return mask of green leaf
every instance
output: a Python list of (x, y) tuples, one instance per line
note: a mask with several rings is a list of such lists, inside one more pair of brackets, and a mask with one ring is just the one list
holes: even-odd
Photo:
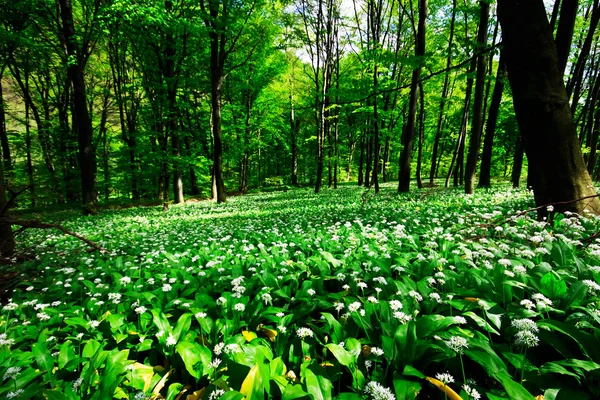
[[(312, 396), (313, 400), (332, 400), (332, 389), (333, 387), (331, 381), (323, 375), (325, 373), (324, 369), (317, 367), (316, 368), (314, 364), (304, 370), (304, 378), (308, 393)], [(314, 374), (316, 373), (312, 370), (315, 369), (318, 374)]]
[(241, 386), (240, 392), (244, 395), (246, 400), (264, 400), (264, 390), (265, 388), (262, 375), (258, 364), (255, 364), (250, 370), (250, 371), (244, 380)]
[(343, 334), (343, 328), (339, 321), (330, 313), (321, 313), (329, 325), (330, 328), (329, 331), (332, 337), (333, 341), (340, 343), (343, 339), (342, 332)]
[(190, 375), (199, 380), (204, 374), (208, 373), (208, 367), (212, 360), (212, 352), (207, 348), (197, 343), (193, 343), (185, 341), (176, 344), (176, 352), (179, 354), (183, 361), (186, 369)]
[(59, 369), (63, 369), (70, 361), (76, 359), (76, 356), (73, 349), (70, 341), (66, 341), (61, 345), (58, 360), (58, 365)]
[(416, 323), (416, 333), (417, 337), (422, 338), (429, 338), (433, 334), (441, 330), (443, 330), (456, 323), (453, 317), (446, 317), (436, 314), (432, 315), (426, 315), (418, 319)]
[(422, 387), (421, 383), (417, 381), (404, 378), (396, 373), (394, 373), (394, 378), (393, 382), (395, 393), (397, 399), (412, 400), (416, 399)]
[(396, 360), (396, 367), (402, 370), (404, 366), (408, 364), (412, 364), (415, 358), (417, 337), (416, 332), (416, 324), (412, 321), (410, 321), (405, 324), (399, 326), (396, 331), (394, 337), (396, 348), (397, 359)]
[(43, 393), (46, 399), (49, 400), (72, 400), (67, 396), (63, 393), (57, 390), (44, 390)]
[(301, 385), (295, 384), (288, 384), (283, 392), (282, 396), (282, 400), (293, 400), (298, 399), (307, 400), (311, 399), (308, 393), (303, 390)]
[(426, 377), (426, 375), (425, 375), (413, 367), (409, 365), (407, 365), (404, 369), (402, 375), (416, 377), (420, 379), (425, 379)]
[(354, 356), (341, 346), (337, 344), (327, 344), (326, 347), (332, 353), (339, 363), (345, 366), (349, 367), (354, 365)]
[(233, 391), (227, 391), (224, 395), (220, 397), (220, 400), (240, 400), (244, 399), (244, 395), (242, 393), (235, 391), (231, 390)]
[(173, 335), (175, 340), (179, 341), (182, 337), (186, 335), (190, 328), (191, 324), (192, 314), (190, 313), (185, 313), (180, 316), (173, 331)]
[(545, 295), (552, 299), (557, 299), (562, 297), (566, 295), (567, 291), (567, 287), (566, 283), (562, 280), (558, 279), (553, 272), (549, 272), (543, 276), (540, 282), (541, 286), (540, 291)]
[(54, 359), (51, 354), (43, 343), (34, 343), (32, 346), (32, 351), (36, 360), (38, 367), (43, 370), (51, 372), (54, 367)]
[(184, 385), (180, 383), (174, 383), (169, 386), (167, 393), (166, 400), (174, 400), (176, 396), (180, 393)]

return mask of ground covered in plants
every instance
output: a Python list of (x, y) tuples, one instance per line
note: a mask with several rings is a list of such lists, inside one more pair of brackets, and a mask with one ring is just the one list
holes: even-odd
[(437, 189), (398, 196), (394, 186), (384, 186), (380, 195), (349, 186), (315, 195), (307, 189), (230, 198), (226, 205), (200, 201), (163, 212), (159, 206), (106, 211), (94, 217), (60, 214), (65, 226), (101, 244), (111, 253), (88, 252), (84, 243), (59, 233), (29, 230), (18, 236), (23, 250), (33, 251), (37, 258), (19, 266), (24, 278), (0, 313), (0, 398), (15, 399), (259, 399), (270, 398), (287, 399), (534, 399), (588, 399), (600, 397), (600, 301), (600, 242), (594, 236), (600, 229), (600, 217), (557, 214), (552, 222), (535, 220), (535, 212), (521, 212), (533, 206), (529, 192), (503, 187), (466, 196), (456, 191)]

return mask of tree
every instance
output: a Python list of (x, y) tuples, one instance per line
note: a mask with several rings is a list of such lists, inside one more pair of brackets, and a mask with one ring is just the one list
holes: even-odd
[(427, 13), (427, 0), (419, 0), (418, 4), (419, 16), (418, 26), (416, 34), (415, 53), (418, 65), (413, 69), (412, 78), (410, 89), (408, 117), (402, 139), (403, 146), (400, 159), (400, 168), (398, 192), (408, 192), (410, 187), (411, 167), (411, 161), (415, 135), (418, 89), (418, 85), (421, 75), (421, 67), (425, 50), (425, 32)]
[(226, 202), (225, 186), (223, 176), (223, 157), (222, 118), (221, 114), (222, 108), (223, 84), (225, 78), (228, 73), (244, 64), (247, 59), (226, 69), (228, 60), (234, 51), (239, 51), (241, 46), (247, 49), (247, 58), (251, 57), (254, 50), (262, 39), (262, 34), (255, 32), (254, 38), (248, 34), (248, 26), (251, 18), (256, 10), (260, 5), (258, 0), (247, 2), (239, 2), (232, 0), (201, 0), (200, 5), (210, 44), (211, 111), (212, 115), (213, 157), (213, 166), (212, 171), (214, 182), (214, 189), (213, 197), (218, 202)]
[[(592, 181), (587, 171), (579, 145), (574, 121), (571, 113), (562, 75), (559, 69), (557, 50), (547, 18), (543, 0), (525, 0), (518, 2), (507, 0), (498, 0), (498, 16), (503, 32), (503, 40), (508, 75), (513, 94), (514, 109), (523, 139), (525, 149), (530, 165), (534, 166), (535, 174), (532, 180), (535, 200), (537, 205), (555, 204), (555, 212), (571, 211), (582, 213), (585, 209), (600, 214), (600, 200), (595, 195)], [(538, 217), (545, 217), (548, 211), (543, 206), (538, 212)]]
[[(60, 8), (61, 26), (67, 62), (67, 74), (72, 87), (73, 101), (73, 111), (77, 125), (77, 133), (79, 152), (79, 164), (81, 176), (82, 200), (83, 207), (86, 214), (95, 212), (96, 196), (95, 184), (96, 178), (96, 157), (93, 142), (93, 133), (92, 122), (89, 111), (84, 71), (89, 55), (90, 47), (94, 47), (86, 35), (80, 43), (76, 34), (71, 0), (57, 0), (57, 4)], [(92, 27), (96, 17), (95, 12), (91, 17), (90, 23)], [(95, 2), (95, 10), (99, 8), (99, 2)]]
[[(480, 54), (477, 58), (477, 63), (475, 89), (472, 124), (468, 155), (465, 170), (465, 194), (473, 194), (475, 186), (475, 176), (481, 141), (483, 125), (483, 99), (486, 70), (486, 58), (484, 54)], [(480, 11), (476, 50), (480, 50), (484, 48), (487, 43), (487, 37), (489, 13), (489, 3), (485, 0), (480, 0)]]

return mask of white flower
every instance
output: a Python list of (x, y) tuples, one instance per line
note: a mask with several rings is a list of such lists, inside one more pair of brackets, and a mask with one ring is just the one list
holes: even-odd
[(460, 316), (455, 316), (453, 319), (455, 320), (453, 321), (459, 324), (466, 324), (467, 322), (467, 321), (464, 317)]
[(581, 281), (589, 288), (593, 291), (597, 291), (600, 290), (600, 285), (597, 283), (595, 281), (586, 279), (586, 280)]
[(134, 309), (135, 313), (140, 314), (142, 314), (146, 312), (147, 310), (147, 308), (143, 306), (139, 306), (141, 307), (138, 307)]
[(238, 303), (234, 305), (234, 310), (239, 312), (243, 312), (245, 309), (245, 305), (242, 303)]
[(355, 312), (359, 310), (361, 306), (361, 303), (357, 301), (352, 303), (348, 306), (348, 310), (351, 312)]
[(396, 311), (393, 313), (393, 317), (399, 320), (400, 324), (404, 324), (411, 320), (412, 320), (412, 316), (400, 311)]
[(401, 302), (397, 300), (391, 300), (389, 303), (390, 307), (393, 311), (397, 311), (402, 308), (403, 308), (403, 306)]
[(531, 331), (526, 330), (518, 331), (515, 337), (515, 343), (517, 346), (530, 347), (534, 347), (538, 345), (539, 341), (538, 337)]
[(345, 304), (340, 302), (335, 301), (333, 305), (334, 305), (335, 310), (339, 312), (345, 308)]
[(432, 300), (437, 302), (438, 303), (442, 303), (441, 296), (437, 293), (430, 293), (429, 298)]
[(413, 290), (409, 292), (409, 296), (413, 297), (415, 300), (419, 302), (423, 300), (423, 298), (421, 294)]
[(177, 344), (177, 340), (174, 337), (172, 333), (169, 333), (169, 335), (167, 339), (166, 340), (166, 345), (169, 346), (175, 346), (173, 345)]
[(511, 322), (511, 326), (515, 328), (520, 331), (527, 331), (535, 333), (537, 333), (539, 330), (536, 324), (533, 320), (529, 319), (516, 319)]
[(463, 387), (463, 388), (467, 394), (469, 396), (475, 400), (477, 400), (481, 399), (481, 396), (478, 391), (474, 388), (470, 387), (470, 386), (465, 384)]
[(372, 303), (374, 304), (378, 304), (378, 299), (373, 296), (369, 296), (367, 300)]
[(213, 368), (217, 369), (219, 365), (220, 365), (222, 361), (218, 358), (214, 358), (210, 364), (209, 364), (208, 368)]
[(226, 304), (227, 303), (227, 299), (223, 297), (219, 297), (221, 298), (217, 299), (216, 303), (221, 306)]
[(51, 317), (47, 314), (44, 312), (40, 313), (37, 313), (37, 317), (41, 320), (43, 321), (45, 320), (49, 320)]
[(454, 377), (448, 373), (440, 373), (436, 374), (436, 379), (437, 379), (446, 385), (449, 383), (451, 383), (455, 382)]
[(3, 311), (12, 311), (18, 308), (18, 305), (14, 303), (13, 304), (11, 299), (8, 304), (7, 304), (3, 307)]
[(79, 389), (83, 382), (83, 378), (81, 377), (80, 377), (73, 382), (72, 387), (75, 392)]
[(281, 333), (285, 333), (287, 330), (288, 329), (284, 326), (282, 325), (278, 325), (280, 326), (277, 326), (277, 328)]
[(317, 292), (313, 289), (311, 288), (307, 290), (307, 292), (310, 296), (314, 296), (316, 293)]
[(195, 314), (195, 316), (197, 319), (201, 319), (207, 317), (207, 314), (204, 312), (199, 312)]
[(275, 315), (279, 318), (282, 318), (286, 315), (282, 312), (279, 312)]
[(525, 299), (520, 302), (520, 305), (524, 306), (525, 308), (529, 310), (535, 307), (535, 305), (531, 300)]
[(452, 336), (449, 341), (445, 341), (445, 344), (452, 350), (458, 353), (462, 353), (466, 347), (467, 349), (468, 347), (468, 343), (467, 339), (464, 338), (459, 336)]
[(220, 355), (222, 352), (225, 345), (223, 342), (221, 342), (217, 344), (214, 346), (213, 352), (217, 355)]
[(365, 393), (370, 395), (374, 400), (395, 400), (395, 397), (392, 393), (390, 389), (383, 386), (379, 383), (374, 381), (370, 381), (365, 388)]
[(302, 339), (303, 339), (307, 337), (313, 337), (313, 332), (311, 329), (303, 327), (299, 328), (298, 327), (297, 333), (298, 337)]
[(18, 389), (15, 391), (11, 391), (7, 393), (7, 399), (11, 399), (20, 397), (24, 392), (24, 390), (22, 389)]
[(262, 301), (266, 304), (265, 305), (273, 303), (272, 302), (272, 296), (268, 293), (263, 293), (261, 296)]
[(226, 392), (222, 389), (215, 389), (210, 395), (208, 400), (216, 400), (222, 397), (225, 393)]
[(164, 285), (163, 283), (162, 290), (164, 292), (170, 292), (172, 290), (172, 286), (170, 284), (166, 283)]
[(123, 276), (119, 281), (119, 282), (121, 285), (125, 285), (131, 283), (131, 278), (127, 277), (128, 276)]
[(371, 347), (371, 353), (375, 355), (376, 356), (382, 356), (384, 353), (382, 349), (377, 347)]
[(3, 379), (3, 380), (12, 379), (16, 379), (16, 378), (20, 373), (22, 369), (19, 367), (9, 367), (5, 373)]

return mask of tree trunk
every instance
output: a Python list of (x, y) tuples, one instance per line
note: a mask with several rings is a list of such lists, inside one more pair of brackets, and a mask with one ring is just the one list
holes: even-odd
[(5, 64), (0, 67), (0, 133), (0, 140), (3, 158), (4, 166), (4, 176), (7, 181), (10, 181), (11, 175), (12, 166), (11, 155), (7, 132), (6, 127), (5, 115), (4, 110), (5, 109), (3, 92), (2, 81), (4, 73), (5, 68)]
[(358, 186), (362, 186), (363, 182), (363, 171), (364, 151), (364, 141), (365, 141), (364, 137), (360, 137), (360, 154), (359, 158), (358, 175)]
[(560, 13), (560, 17), (555, 41), (557, 50), (559, 73), (564, 74), (571, 48), (571, 45), (578, 8), (578, 4), (579, 0), (570, 0), (562, 2)]
[[(444, 79), (444, 82), (442, 90), (442, 97), (440, 102), (436, 133), (432, 151), (431, 166), (429, 180), (430, 184), (434, 184), (434, 179), (437, 175), (437, 163), (440, 139), (441, 139), (444, 117), (444, 111), (448, 95), (449, 83), (449, 78), (450, 72), (446, 72)], [(447, 70), (450, 68), (452, 59), (452, 51), (456, 13), (457, 1), (453, 0), (452, 13), (450, 27), (446, 65)]]
[[(400, 161), (400, 168), (398, 192), (408, 192), (410, 188), (411, 166), (411, 162), (415, 133), (415, 127), (418, 83), (420, 79), (421, 71), (421, 61), (413, 71), (410, 89), (408, 118), (402, 141), (403, 146)], [(428, 0), (419, 0), (419, 17), (415, 47), (415, 56), (418, 58), (423, 56), (425, 52), (425, 26), (427, 16)]]
[[(503, 31), (503, 41), (508, 75), (513, 94), (515, 112), (519, 126), (525, 142), (525, 149), (530, 165), (534, 166), (535, 174), (533, 191), (537, 206), (553, 204), (556, 212), (572, 211), (582, 214), (585, 209), (595, 213), (600, 213), (600, 200), (595, 197), (580, 201), (576, 201), (582, 198), (596, 195), (592, 181), (586, 169), (576, 134), (576, 129), (570, 109), (562, 75), (558, 67), (558, 56), (546, 15), (543, 0), (531, 0), (516, 2), (508, 0), (498, 0), (498, 15)], [(538, 218), (546, 217), (548, 213), (545, 207), (538, 209)]]
[(60, 6), (62, 27), (63, 34), (65, 38), (66, 55), (69, 60), (73, 60), (68, 63), (67, 72), (73, 92), (74, 113), (76, 117), (79, 155), (79, 163), (81, 175), (82, 201), (84, 214), (96, 213), (96, 193), (95, 189), (96, 171), (96, 163), (95, 150), (92, 142), (93, 138), (92, 122), (88, 111), (86, 88), (83, 71), (83, 57), (77, 46), (77, 38), (75, 33), (71, 0), (57, 0)]
[(512, 172), (511, 177), (512, 185), (515, 189), (520, 187), (520, 182), (522, 171), (523, 160), (524, 154), (524, 144), (522, 139), (522, 135), (519, 133), (516, 144), (515, 149)]
[(498, 66), (497, 73), (488, 116), (486, 123), (486, 129), (482, 154), (479, 180), (478, 187), (491, 187), (491, 170), (493, 150), (493, 144), (495, 132), (504, 86), (505, 73), (506, 69), (502, 54), (501, 54)]
[[(472, 125), (469, 146), (465, 169), (465, 194), (473, 194), (475, 187), (475, 178), (481, 143), (483, 124), (483, 98), (485, 86), (486, 66), (486, 59), (485, 55), (478, 55), (477, 60), (476, 80), (475, 87), (473, 112)], [(483, 49), (487, 44), (487, 37), (489, 14), (489, 3), (484, 0), (480, 2), (480, 15), (477, 42), (476, 50)]]
[(588, 31), (575, 65), (572, 76), (567, 85), (566, 91), (568, 98), (572, 99), (571, 108), (572, 115), (574, 115), (578, 104), (586, 62), (590, 51), (596, 29), (600, 20), (600, 4), (599, 0), (595, 0), (594, 3)]
[(419, 82), (419, 94), (420, 98), (419, 105), (419, 128), (418, 147), (418, 151), (416, 171), (416, 175), (417, 185), (419, 189), (423, 188), (423, 184), (422, 180), (421, 171), (423, 155), (424, 129), (425, 110), (424, 105), (424, 96), (423, 87), (421, 82)]

